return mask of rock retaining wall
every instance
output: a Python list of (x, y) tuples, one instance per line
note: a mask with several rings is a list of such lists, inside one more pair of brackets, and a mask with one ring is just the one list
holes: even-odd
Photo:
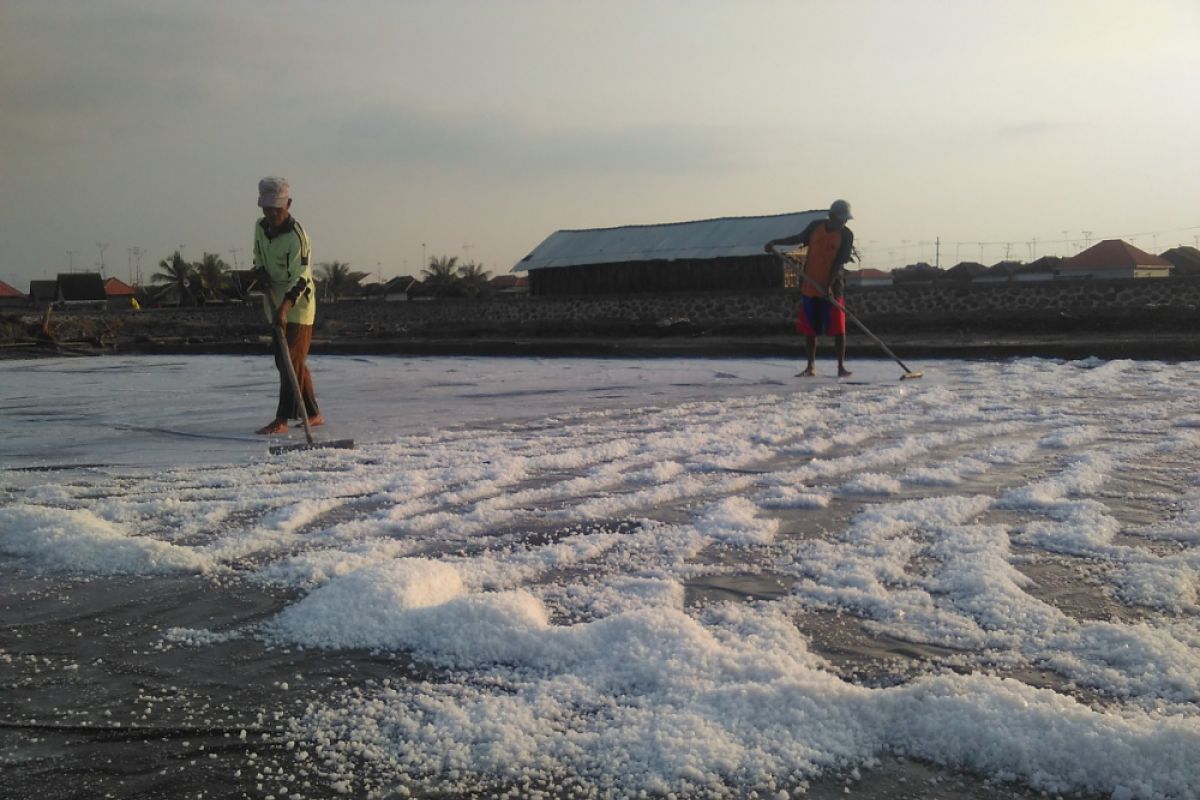
[[(348, 301), (320, 304), (318, 315), (319, 337), (474, 336), (490, 334), (623, 335), (695, 330), (741, 333), (790, 333), (800, 296), (796, 291), (762, 290), (742, 293), (643, 294), (578, 297), (541, 297), (507, 296), (482, 299), (446, 299), (408, 302)], [(846, 305), (863, 321), (880, 331), (944, 327), (999, 326), (1019, 319), (1021, 325), (1070, 319), (1101, 327), (1123, 319), (1125, 324), (1144, 324), (1138, 320), (1168, 320), (1172, 326), (1189, 325), (1200, 304), (1200, 279), (1177, 278), (969, 285), (948, 282), (848, 289)], [(53, 312), (62, 325), (83, 317), (96, 317), (95, 324), (120, 328), (121, 338), (159, 338), (168, 336), (249, 337), (267, 333), (260, 306), (255, 304), (187, 309), (149, 309), (138, 312)]]
[(932, 308), (943, 309), (948, 313), (963, 315), (986, 313), (1037, 310), (1062, 311), (1171, 308), (1200, 309), (1200, 278), (1168, 278), (1163, 279), (1095, 280), (1020, 282), (1004, 284), (961, 284), (944, 281), (935, 283), (859, 288), (847, 298), (848, 306), (852, 301), (863, 317), (881, 314), (909, 314)]

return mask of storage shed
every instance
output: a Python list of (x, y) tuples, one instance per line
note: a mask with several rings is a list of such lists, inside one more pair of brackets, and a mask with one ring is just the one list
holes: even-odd
[(788, 284), (780, 260), (764, 252), (766, 242), (800, 233), (810, 221), (827, 217), (827, 210), (749, 217), (729, 217), (697, 221), (595, 229), (561, 230), (552, 234), (512, 268), (512, 272), (528, 272), (530, 295), (578, 295), (694, 291), (710, 291), (782, 288)]

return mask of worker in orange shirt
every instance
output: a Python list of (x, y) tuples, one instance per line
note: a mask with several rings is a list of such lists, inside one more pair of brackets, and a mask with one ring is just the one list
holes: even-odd
[(764, 247), (766, 252), (775, 254), (777, 245), (802, 245), (807, 249), (803, 267), (802, 302), (797, 319), (797, 331), (806, 337), (807, 366), (797, 377), (814, 377), (817, 335), (833, 336), (839, 377), (846, 377), (852, 373), (845, 366), (846, 342), (846, 315), (839, 305), (843, 304), (844, 288), (843, 270), (853, 253), (853, 233), (845, 224), (852, 218), (849, 202), (837, 200), (831, 204), (827, 219), (814, 220), (801, 232), (794, 236), (771, 240)]

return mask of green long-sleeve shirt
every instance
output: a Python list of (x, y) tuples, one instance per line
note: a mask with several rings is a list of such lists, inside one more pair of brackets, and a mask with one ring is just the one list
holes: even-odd
[(282, 226), (271, 234), (266, 219), (260, 219), (255, 227), (254, 254), (255, 265), (264, 271), (268, 279), (264, 294), (264, 309), (270, 322), (274, 320), (275, 310), (285, 297), (292, 301), (293, 305), (288, 314), (288, 322), (312, 326), (315, 319), (316, 293), (312, 273), (311, 247), (307, 235), (299, 223), (289, 216)]

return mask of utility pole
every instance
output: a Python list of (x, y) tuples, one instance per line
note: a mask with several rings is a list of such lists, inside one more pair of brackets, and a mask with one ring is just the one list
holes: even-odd
[(69, 261), (68, 272), (73, 272), (73, 258), (75, 251), (70, 249), (67, 250)]
[(935, 238), (935, 267), (940, 268), (940, 236)]
[(1093, 233), (1092, 231), (1084, 230), (1082, 233), (1084, 237), (1085, 244), (1085, 248), (1090, 247), (1090, 240)]
[(423, 241), (421, 245), (422, 249), (422, 269), (428, 268), (428, 262), (426, 258), (426, 243)]
[(104, 251), (109, 246), (108, 243), (97, 243), (100, 256), (100, 260), (99, 267), (101, 276), (104, 275), (106, 267), (104, 259)]
[(133, 253), (132, 248), (127, 248), (128, 266), (128, 273), (129, 281), (132, 285), (133, 281)]
[(234, 270), (240, 270), (240, 265), (238, 259), (238, 253), (240, 252), (240, 248), (230, 248), (229, 253), (230, 253), (234, 263)]
[(142, 282), (141, 275), (141, 257), (145, 251), (137, 245), (131, 249), (136, 262), (136, 271), (135, 286), (140, 286)]

